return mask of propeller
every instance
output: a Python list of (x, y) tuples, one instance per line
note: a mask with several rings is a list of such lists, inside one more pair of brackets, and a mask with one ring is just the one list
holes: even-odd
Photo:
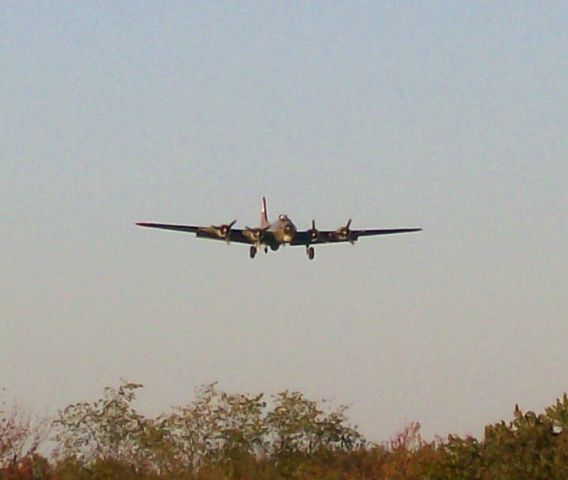
[(308, 234), (310, 242), (314, 242), (318, 240), (320, 235), (320, 234), (319, 230), (317, 230), (315, 222), (315, 220), (312, 220), (312, 225), (310, 230), (308, 230)]
[(350, 237), (351, 232), (350, 227), (352, 219), (350, 218), (346, 224), (336, 230), (336, 237), (341, 240), (349, 240), (352, 244), (353, 242)]
[(230, 233), (231, 229), (237, 221), (238, 220), (234, 220), (228, 224), (215, 225), (211, 225), (210, 229), (212, 230), (214, 234), (218, 236), (220, 238), (224, 239), (228, 242), (230, 238)]
[(270, 227), (260, 228), (254, 228), (246, 226), (244, 231), (242, 233), (252, 241), (256, 243), (259, 243), (262, 239), (264, 232)]

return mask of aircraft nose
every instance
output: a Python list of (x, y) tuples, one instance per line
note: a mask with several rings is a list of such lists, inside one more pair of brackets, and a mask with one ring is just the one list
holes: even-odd
[(284, 231), (286, 235), (291, 236), (295, 235), (295, 234), (297, 230), (294, 224), (290, 222), (284, 227)]

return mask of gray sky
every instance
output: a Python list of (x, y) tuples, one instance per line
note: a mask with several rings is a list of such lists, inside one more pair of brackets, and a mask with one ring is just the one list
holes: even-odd
[[(9, 397), (38, 411), (54, 411), (76, 401), (91, 400), (122, 378), (146, 384), (138, 405), (152, 415), (189, 401), (196, 386), (217, 380), (226, 391), (274, 393), (288, 389), (350, 405), (351, 418), (371, 439), (384, 440), (411, 420), (421, 421), (426, 436), (451, 432), (479, 434), (486, 423), (510, 417), (514, 404), (539, 411), (568, 389), (568, 155), (568, 4), (564, 2), (33, 2), (6, 1), (0, 5), (0, 382)], [(315, 218), (321, 228), (336, 228), (353, 216), (353, 227), (425, 227), (420, 234), (361, 240), (356, 246), (319, 247), (316, 262), (307, 262), (303, 249), (287, 249), (249, 261), (246, 247), (198, 240), (191, 235), (135, 228), (134, 221), (210, 224), (238, 219), (240, 225), (257, 223), (261, 195), (267, 195), (269, 215), (285, 212), (303, 229)]]

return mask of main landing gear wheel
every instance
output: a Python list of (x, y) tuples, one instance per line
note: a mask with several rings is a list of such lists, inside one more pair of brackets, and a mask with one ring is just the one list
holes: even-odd
[(249, 255), (251, 259), (254, 259), (256, 255), (257, 251), (256, 245), (255, 247), (254, 245), (250, 247)]
[(308, 256), (309, 260), (313, 260), (315, 257), (315, 251), (314, 247), (308, 247), (306, 251), (306, 252)]

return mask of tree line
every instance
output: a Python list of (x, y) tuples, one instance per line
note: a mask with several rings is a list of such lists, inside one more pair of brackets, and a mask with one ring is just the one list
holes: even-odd
[(0, 480), (147, 479), (211, 480), (226, 479), (340, 479), (439, 480), (446, 479), (511, 480), (523, 479), (568, 480), (568, 399), (566, 394), (540, 414), (515, 407), (512, 420), (486, 426), (483, 438), (453, 435), (427, 442), (420, 436), (420, 425), (413, 421), (387, 443), (368, 442), (348, 420), (346, 406), (333, 407), (324, 401), (309, 400), (302, 393), (285, 391), (267, 398), (264, 394), (234, 394), (221, 391), (216, 384), (201, 386), (191, 403), (156, 417), (146, 417), (135, 409), (134, 404), (140, 384), (124, 382), (117, 387), (106, 388), (102, 397), (94, 401), (73, 404), (60, 411), (53, 420), (34, 419), (15, 408), (0, 407)]

